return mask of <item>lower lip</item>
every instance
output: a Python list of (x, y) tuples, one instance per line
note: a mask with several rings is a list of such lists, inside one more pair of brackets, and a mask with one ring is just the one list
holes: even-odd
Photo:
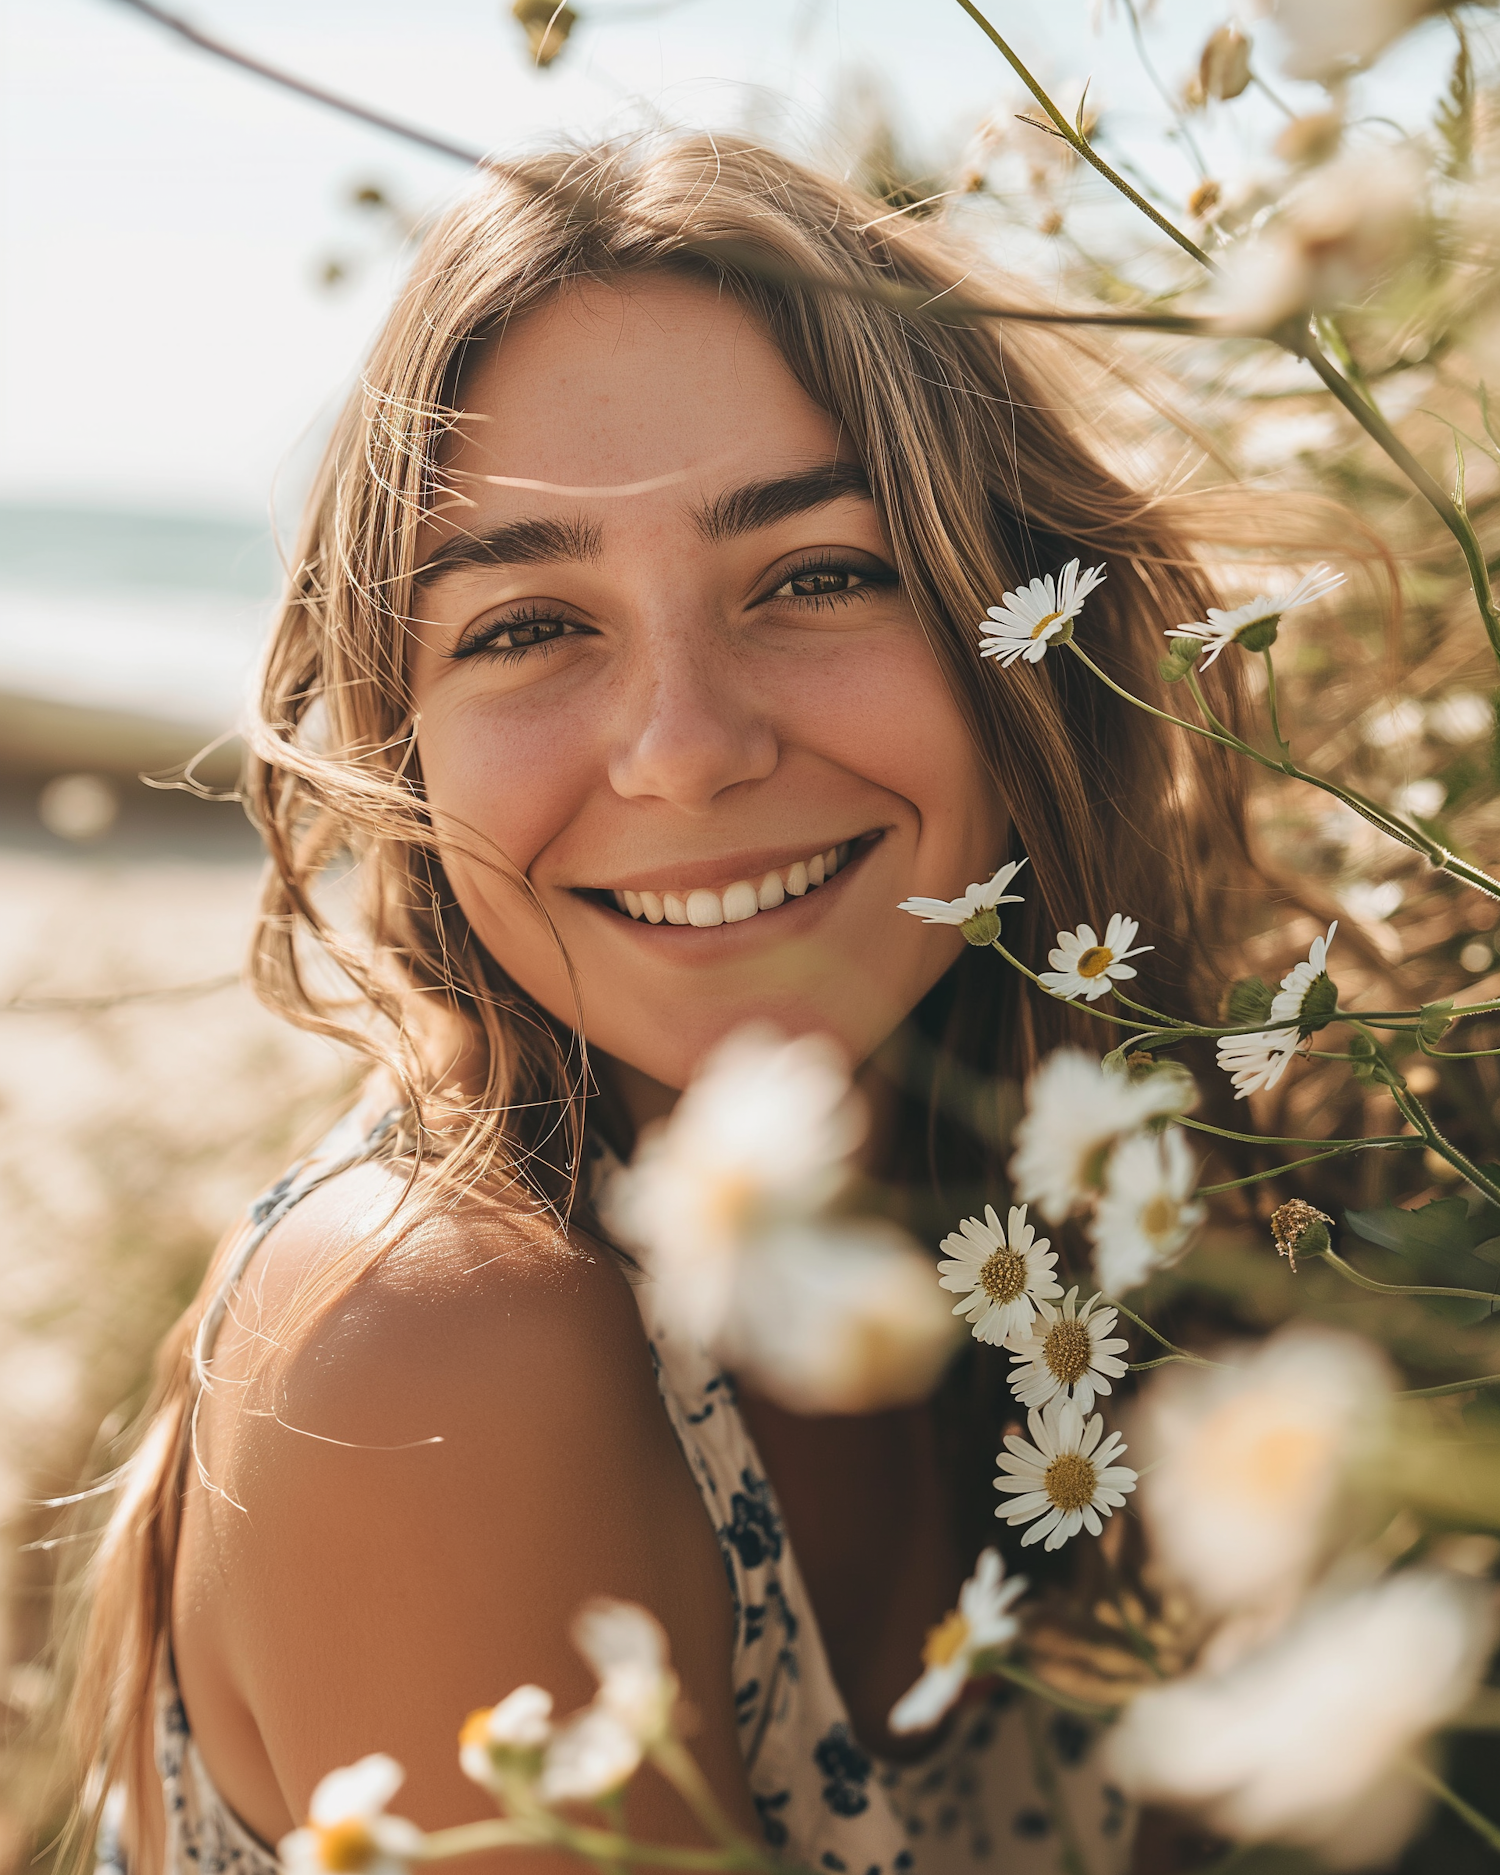
[(653, 942), (694, 949), (719, 950), (726, 944), (753, 942), (757, 931), (773, 937), (794, 935), (818, 919), (821, 906), (830, 905), (841, 896), (841, 887), (883, 841), (883, 832), (864, 838), (837, 873), (820, 886), (810, 888), (801, 898), (787, 897), (780, 906), (744, 920), (707, 927), (648, 922), (591, 900), (587, 901), (604, 917)]

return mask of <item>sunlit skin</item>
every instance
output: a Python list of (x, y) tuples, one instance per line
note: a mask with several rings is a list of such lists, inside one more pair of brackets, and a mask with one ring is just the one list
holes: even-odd
[[(517, 322), (464, 386), (464, 421), (444, 463), (457, 496), (427, 528), (411, 658), (423, 779), (438, 813), (492, 841), (536, 895), (534, 905), (505, 873), (449, 848), (449, 876), (478, 938), (527, 991), (568, 1022), (576, 1012), (559, 942), (575, 967), (589, 1044), (667, 1088), (680, 1088), (716, 1039), (753, 1016), (837, 1035), (858, 1062), (903, 1018), (958, 954), (959, 933), (923, 926), (895, 909), (911, 893), (950, 898), (999, 862), (1005, 824), (915, 613), (901, 590), (879, 518), (829, 418), (800, 389), (770, 341), (734, 301), (695, 284), (649, 279), (571, 294)], [(829, 883), (748, 920), (705, 930), (634, 922), (611, 902), (613, 891), (720, 889), (850, 842), (850, 861)], [(452, 558), (460, 543), (539, 520), (552, 538), (498, 536), (488, 564)], [(798, 511), (767, 517), (765, 490), (792, 476), (802, 481), (782, 502)]]

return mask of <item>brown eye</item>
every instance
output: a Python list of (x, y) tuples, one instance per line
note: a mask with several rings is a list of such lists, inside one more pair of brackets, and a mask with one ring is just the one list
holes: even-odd
[(845, 570), (809, 570), (793, 576), (781, 590), (794, 597), (813, 597), (850, 591), (851, 574)]

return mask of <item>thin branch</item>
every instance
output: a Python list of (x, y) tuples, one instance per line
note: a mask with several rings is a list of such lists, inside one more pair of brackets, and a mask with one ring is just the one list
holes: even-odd
[(241, 984), (242, 973), (234, 972), (220, 976), (181, 984), (97, 994), (93, 995), (18, 997), (0, 1003), (0, 1014), (51, 1014), (98, 1011), (126, 1005), (170, 1001), (214, 993)]
[(482, 152), (448, 140), (317, 85), (256, 58), (204, 32), (174, 14), (146, 0), (116, 0), (122, 5), (169, 31), (197, 49), (275, 85), (384, 132), (470, 166), (487, 167), (490, 159)]

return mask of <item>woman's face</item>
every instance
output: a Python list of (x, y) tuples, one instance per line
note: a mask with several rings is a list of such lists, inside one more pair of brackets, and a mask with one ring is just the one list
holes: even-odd
[(534, 903), (503, 872), (444, 843), (448, 875), (479, 941), (526, 991), (570, 1025), (577, 1008), (559, 940), (575, 970), (588, 1042), (668, 1087), (682, 1087), (709, 1046), (746, 1019), (770, 1019), (787, 1032), (827, 1031), (862, 1060), (934, 984), (963, 946), (956, 929), (925, 927), (896, 908), (911, 893), (950, 898), (999, 864), (1006, 822), (901, 585), (875, 508), (835, 423), (803, 393), (765, 333), (734, 299), (695, 283), (649, 277), (573, 291), (510, 326), (465, 387), (465, 419), (444, 454), (454, 499), (427, 526), (414, 614), (412, 664), (422, 771), (433, 808), (493, 843), (531, 884)]

